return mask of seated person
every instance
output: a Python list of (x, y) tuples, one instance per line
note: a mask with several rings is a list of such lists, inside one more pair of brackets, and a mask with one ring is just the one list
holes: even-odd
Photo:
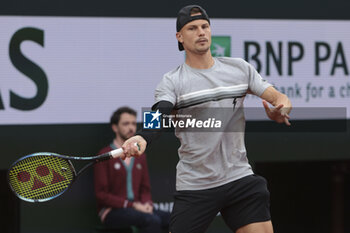
[[(169, 223), (170, 213), (158, 210), (154, 210), (151, 197), (150, 186), (146, 155), (142, 154), (139, 158), (127, 158), (123, 160), (119, 158), (112, 159), (98, 163), (94, 165), (94, 184), (98, 207), (99, 216), (103, 224), (110, 228), (120, 228), (132, 226), (138, 227), (142, 233), (158, 233), (162, 232), (162, 228), (167, 228)], [(124, 141), (135, 135), (136, 129), (136, 111), (127, 107), (123, 107), (115, 111), (111, 117), (111, 126), (116, 136), (112, 143), (100, 151), (100, 154), (119, 148), (123, 145)]]

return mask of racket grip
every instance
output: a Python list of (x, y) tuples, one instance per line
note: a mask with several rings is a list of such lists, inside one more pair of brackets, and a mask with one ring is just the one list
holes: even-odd
[(123, 152), (123, 149), (122, 148), (118, 148), (118, 149), (113, 150), (109, 152), (111, 156), (111, 157), (115, 158), (120, 157), (120, 156)]
[[(118, 149), (113, 150), (109, 152), (111, 157), (115, 158), (120, 157), (120, 156), (123, 152), (123, 149), (122, 148), (118, 148)], [(133, 144), (138, 147), (138, 150), (140, 150), (140, 148), (139, 144), (135, 143)]]

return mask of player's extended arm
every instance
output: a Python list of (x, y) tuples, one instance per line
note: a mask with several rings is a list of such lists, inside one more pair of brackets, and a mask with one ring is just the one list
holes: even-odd
[[(292, 107), (291, 103), (289, 99), (286, 95), (281, 93), (274, 88), (272, 87), (268, 87), (263, 93), (263, 94), (259, 97), (263, 99), (263, 105), (265, 109), (267, 115), (270, 119), (275, 121), (279, 123), (284, 123), (289, 126), (290, 125), (289, 118), (290, 120), (289, 114), (292, 108)], [(268, 104), (268, 103), (272, 104), (275, 108), (270, 108)]]
[[(142, 155), (144, 152), (148, 144), (149, 144), (161, 135), (162, 131), (163, 130), (158, 130), (154, 131), (138, 131), (135, 136), (130, 138), (126, 140), (122, 146), (124, 152), (122, 156), (120, 158), (124, 159), (126, 157), (137, 156), (135, 157)], [(170, 115), (172, 110), (174, 106), (171, 102), (167, 101), (161, 101), (152, 106), (152, 110), (155, 111), (159, 110), (162, 114)], [(140, 146), (140, 151), (135, 144), (136, 143)]]

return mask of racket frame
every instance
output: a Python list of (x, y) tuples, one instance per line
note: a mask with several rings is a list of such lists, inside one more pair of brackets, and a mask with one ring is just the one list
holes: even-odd
[[(88, 168), (94, 164), (98, 162), (110, 159), (114, 157), (119, 157), (120, 149), (115, 150), (100, 155), (94, 156), (88, 156), (84, 157), (72, 156), (63, 155), (51, 152), (39, 152), (31, 154), (25, 156), (20, 158), (13, 163), (12, 163), (7, 172), (7, 180), (11, 190), (18, 198), (22, 200), (27, 202), (36, 203), (45, 202), (56, 198), (61, 195), (70, 188), (75, 181), (78, 176)], [(35, 157), (36, 156), (48, 156), (57, 157), (66, 160), (73, 174), (73, 177), (71, 181), (68, 186), (59, 193), (51, 197), (40, 199), (32, 199), (24, 197), (18, 194), (14, 189), (11, 184), (10, 179), (10, 172), (15, 165), (21, 161), (31, 157)], [(71, 160), (82, 161), (92, 161), (81, 168), (79, 172), (77, 173), (75, 168)], [(118, 156), (112, 156), (116, 154)]]

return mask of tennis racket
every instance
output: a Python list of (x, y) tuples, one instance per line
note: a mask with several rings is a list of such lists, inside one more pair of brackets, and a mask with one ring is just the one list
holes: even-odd
[[(113, 158), (117, 158), (121, 156), (124, 151), (120, 148), (103, 154), (95, 156), (85, 157), (68, 156), (47, 152), (41, 152), (28, 155), (21, 158), (12, 164), (8, 170), (7, 177), (10, 187), (17, 197), (28, 202), (43, 202), (51, 200), (63, 194), (72, 184), (80, 174), (95, 163)], [(77, 173), (73, 165), (72, 160), (85, 161), (91, 161), (78, 171)], [(140, 149), (139, 145), (135, 143), (135, 145)]]

